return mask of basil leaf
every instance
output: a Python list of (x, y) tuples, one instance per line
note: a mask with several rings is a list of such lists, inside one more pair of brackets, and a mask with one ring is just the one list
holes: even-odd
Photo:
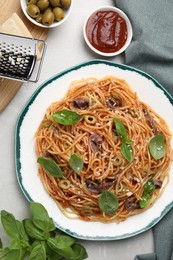
[(4, 247), (3, 246), (1, 238), (0, 239), (0, 249)]
[(8, 248), (4, 248), (4, 249), (0, 251), (0, 259), (3, 260), (23, 260), (24, 258), (24, 256), (22, 250), (17, 249), (11, 250)]
[(77, 114), (77, 113), (70, 110), (60, 110), (62, 111), (58, 111), (53, 114), (53, 119), (58, 123), (65, 125), (72, 125), (78, 122), (82, 117), (81, 115)]
[(49, 232), (41, 230), (40, 229), (36, 227), (32, 221), (33, 220), (27, 219), (26, 219), (22, 222), (24, 222), (24, 224), (27, 234), (32, 238), (40, 240), (45, 240), (49, 238), (50, 236)]
[(145, 184), (144, 186), (144, 190), (148, 193), (150, 193), (155, 190), (155, 186), (154, 181), (151, 177)]
[(126, 140), (127, 136), (126, 128), (125, 128), (123, 124), (119, 119), (115, 118), (114, 117), (114, 122), (116, 127), (116, 131), (118, 135), (119, 136), (124, 140)]
[(69, 246), (71, 246), (75, 243), (76, 239), (75, 238), (68, 235), (62, 233), (62, 235), (61, 233), (58, 237), (58, 241), (62, 241), (68, 245)]
[(62, 256), (61, 256), (54, 251), (52, 249), (51, 253), (47, 253), (46, 251), (47, 255), (47, 260), (62, 260)]
[(163, 157), (164, 157), (166, 150), (165, 142), (164, 141), (164, 135), (162, 134), (158, 134), (160, 135), (157, 135), (150, 140), (149, 145), (149, 149), (151, 154), (155, 160), (157, 160)]
[(72, 247), (74, 256), (73, 254), (73, 256), (68, 259), (70, 260), (83, 260), (88, 258), (88, 255), (85, 249), (82, 245), (76, 244), (75, 243)]
[(144, 208), (145, 207), (149, 204), (150, 200), (150, 196), (145, 190), (142, 195), (142, 199), (140, 200), (139, 201), (140, 208)]
[(45, 248), (44, 243), (39, 243), (41, 244), (38, 244), (35, 246), (33, 248), (28, 259), (29, 260), (46, 260), (46, 252)]
[(116, 211), (118, 207), (118, 200), (116, 196), (115, 197), (114, 193), (107, 190), (104, 190), (99, 197), (99, 201), (98, 199), (100, 209), (104, 212), (109, 215), (111, 215), (115, 214)]
[(3, 227), (4, 230), (9, 237), (13, 239), (14, 238), (20, 238), (17, 222), (17, 221), (13, 215), (4, 210), (2, 210), (1, 213), (1, 220)]
[(47, 260), (60, 260), (61, 259), (62, 260), (62, 256), (58, 254), (53, 250), (51, 249), (46, 240), (45, 242), (46, 252)]
[(16, 238), (17, 239), (12, 239), (9, 246), (9, 249), (24, 249), (26, 251), (29, 247), (30, 245), (28, 241), (27, 243), (27, 241)]
[(133, 150), (131, 144), (124, 142), (123, 142), (120, 149), (122, 154), (127, 161), (131, 163), (133, 159)]
[(24, 228), (24, 226), (22, 222), (18, 220), (16, 220), (16, 224), (18, 229), (19, 239), (24, 241), (28, 241), (29, 239), (27, 234)]
[(39, 229), (48, 231), (52, 231), (56, 229), (55, 225), (53, 221), (49, 216), (47, 211), (44, 206), (39, 203), (35, 202), (30, 202), (30, 210), (33, 216), (32, 221), (33, 219), (33, 222)]
[(37, 160), (37, 161), (44, 169), (47, 173), (54, 177), (60, 178), (64, 178), (64, 175), (63, 177), (62, 172), (58, 165), (52, 160), (47, 158), (41, 157), (40, 156)]
[(70, 167), (78, 174), (80, 174), (81, 170), (82, 171), (84, 163), (83, 162), (82, 158), (78, 155), (75, 153), (71, 155), (69, 163), (70, 163)]
[(63, 257), (69, 259), (72, 255), (73, 257), (73, 251), (71, 247), (67, 244), (66, 243), (65, 241), (58, 236), (58, 237), (53, 238), (49, 238), (47, 241), (49, 246), (50, 246), (50, 248)]

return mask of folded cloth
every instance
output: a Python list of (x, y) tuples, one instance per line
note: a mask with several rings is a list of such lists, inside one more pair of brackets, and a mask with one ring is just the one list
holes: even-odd
[[(173, 96), (173, 19), (172, 15), (173, 11), (173, 0), (140, 0), (116, 0), (116, 6), (122, 10), (127, 14), (131, 21), (133, 29), (133, 38), (130, 45), (125, 52), (125, 64), (135, 67), (148, 73), (161, 83), (166, 90)], [(173, 260), (173, 208), (158, 224), (153, 227), (154, 242), (155, 248), (155, 253), (136, 256), (135, 260)]]
[(116, 6), (123, 10), (127, 14), (131, 21), (133, 29), (133, 39), (130, 45), (125, 52), (125, 64), (129, 65), (142, 70), (146, 72), (152, 76), (162, 84), (164, 88), (166, 88), (171, 95), (173, 95), (173, 19), (172, 15), (173, 11), (173, 0), (139, 0), (115, 0)]
[(151, 254), (147, 254), (139, 255), (135, 257), (135, 260), (157, 260), (156, 255), (155, 253)]

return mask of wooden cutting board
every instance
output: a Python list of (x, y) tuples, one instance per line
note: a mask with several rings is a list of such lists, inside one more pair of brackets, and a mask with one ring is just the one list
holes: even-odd
[[(16, 0), (8, 1), (4, 0), (0, 1), (0, 8), (1, 12), (0, 13), (0, 24), (1, 24), (9, 18), (13, 13), (17, 13), (17, 14), (21, 19), (24, 23), (34, 38), (39, 39), (46, 40), (48, 33), (48, 29), (42, 28), (35, 25), (30, 22), (25, 16), (20, 6), (20, 0)], [(6, 107), (15, 95), (22, 85), (22, 82), (6, 79), (4, 79), (0, 78), (0, 112), (2, 112)]]

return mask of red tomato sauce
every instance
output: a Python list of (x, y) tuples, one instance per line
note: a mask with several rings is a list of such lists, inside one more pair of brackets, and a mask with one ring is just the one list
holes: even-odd
[(125, 20), (119, 14), (114, 11), (100, 11), (93, 13), (89, 19), (88, 19), (86, 27), (86, 34), (89, 41), (94, 48), (102, 52), (109, 53), (115, 52), (121, 49), (124, 45), (127, 39), (128, 32), (127, 31), (127, 25)]

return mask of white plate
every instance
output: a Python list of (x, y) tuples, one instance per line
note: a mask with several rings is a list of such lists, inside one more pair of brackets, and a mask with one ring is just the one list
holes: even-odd
[(108, 75), (113, 75), (125, 79), (130, 85), (133, 90), (136, 91), (140, 99), (149, 105), (166, 120), (172, 133), (173, 131), (173, 99), (163, 87), (154, 79), (147, 74), (143, 72), (127, 66), (101, 60), (93, 60), (76, 66), (60, 73), (49, 79), (44, 83), (40, 87), (33, 95), (24, 108), (18, 120), (16, 130), (16, 140), (15, 151), (17, 179), (22, 190), (27, 199), (39, 202), (43, 204), (54, 221), (57, 227), (67, 233), (73, 236), (81, 239), (96, 240), (116, 240), (133, 236), (147, 230), (157, 223), (173, 206), (173, 194), (172, 190), (173, 184), (173, 167), (171, 168), (170, 181), (164, 193), (155, 203), (153, 207), (142, 213), (129, 218), (125, 221), (118, 224), (114, 223), (105, 224), (98, 222), (87, 222), (80, 220), (72, 220), (67, 218), (62, 214), (54, 200), (48, 195), (43, 186), (38, 175), (37, 157), (35, 151), (35, 140), (34, 135), (44, 115), (47, 108), (53, 102), (61, 99), (66, 93), (71, 82), (78, 79), (89, 77), (101, 78)]

